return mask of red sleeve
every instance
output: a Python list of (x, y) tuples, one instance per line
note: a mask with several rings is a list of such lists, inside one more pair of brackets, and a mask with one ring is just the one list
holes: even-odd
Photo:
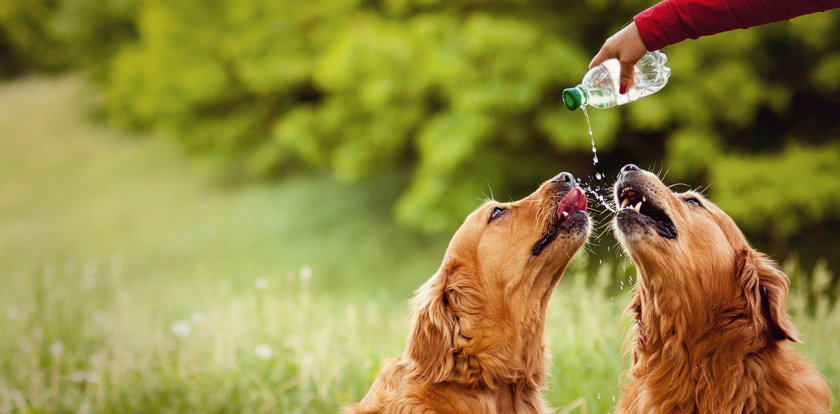
[(650, 52), (689, 38), (695, 39), (699, 37), (740, 28), (745, 28), (793, 18), (798, 16), (827, 10), (840, 7), (840, 0), (665, 0), (636, 15), (634, 20), (643, 41)]

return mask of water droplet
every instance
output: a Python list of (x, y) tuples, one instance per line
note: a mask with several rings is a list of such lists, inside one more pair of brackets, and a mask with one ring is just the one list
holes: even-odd
[[(596, 178), (600, 180), (604, 177), (603, 176), (601, 173), (596, 173)], [(598, 189), (597, 186), (596, 189)]]

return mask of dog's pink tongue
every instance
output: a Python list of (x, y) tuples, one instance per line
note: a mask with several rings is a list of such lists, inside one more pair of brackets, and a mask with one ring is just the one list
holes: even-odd
[(566, 217), (563, 213), (570, 215), (578, 211), (585, 211), (587, 207), (587, 199), (583, 191), (580, 188), (576, 187), (569, 191), (559, 203), (557, 213), (558, 219), (562, 220)]

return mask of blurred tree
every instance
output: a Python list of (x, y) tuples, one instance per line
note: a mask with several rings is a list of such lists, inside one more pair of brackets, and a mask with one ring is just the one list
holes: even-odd
[(139, 0), (62, 0), (52, 23), (57, 36), (61, 38), (74, 65), (88, 67), (97, 80), (106, 76), (112, 58), (123, 45), (138, 37), (135, 22)]
[[(840, 158), (833, 143), (840, 132), (840, 81), (836, 74), (840, 66), (840, 13), (823, 13), (768, 26), (722, 34), (668, 47), (673, 82), (660, 93), (621, 108), (591, 112), (602, 163), (593, 169), (588, 159), (589, 142), (581, 114), (566, 112), (559, 103), (559, 90), (580, 80), (589, 59), (603, 40), (649, 3), (636, 0), (563, 4), (547, 1), (512, 1), (360, 0), (296, 2), (289, 0), (266, 4), (253, 0), (218, 2), (148, 0), (141, 9), (139, 42), (119, 55), (109, 86), (111, 112), (123, 122), (165, 128), (192, 148), (227, 156), (251, 174), (268, 174), (298, 163), (330, 168), (342, 179), (359, 180), (407, 164), (412, 178), (394, 206), (399, 220), (430, 232), (452, 229), (490, 188), (503, 198), (521, 196), (537, 182), (564, 168), (585, 177), (597, 171), (610, 175), (627, 161), (664, 168), (671, 179), (710, 185), (710, 193), (746, 230), (784, 256), (796, 247), (788, 244), (812, 226), (840, 222), (840, 191), (834, 191)], [(788, 168), (805, 190), (818, 181), (824, 184), (804, 198), (800, 191), (784, 190), (791, 181), (774, 179)]]
[(58, 0), (4, 0), (0, 5), (0, 76), (12, 76), (27, 70), (37, 69), (51, 71), (65, 66), (68, 60), (64, 45), (55, 32), (51, 24), (58, 8)]
[(840, 253), (825, 246), (836, 245), (840, 235), (824, 229), (840, 227), (840, 151), (837, 146), (840, 124), (840, 11), (821, 13), (762, 27), (725, 33), (667, 47), (672, 83), (656, 95), (611, 110), (590, 110), (601, 163), (593, 167), (583, 114), (567, 112), (560, 102), (560, 90), (581, 80), (589, 60), (604, 40), (652, 1), (632, 0), (561, 3), (545, 0), (322, 0), (298, 1), (218, 0), (8, 0), (0, 4), (0, 54), (16, 59), (11, 67), (55, 67), (69, 60), (99, 67), (107, 93), (106, 108), (114, 120), (130, 126), (163, 130), (192, 150), (221, 158), (247, 176), (268, 176), (303, 167), (329, 169), (345, 180), (361, 180), (396, 168), (407, 172), (406, 186), (393, 205), (397, 219), (428, 232), (450, 231), (477, 203), (476, 198), (494, 193), (499, 199), (518, 198), (552, 174), (564, 169), (607, 191), (609, 183), (594, 173), (610, 176), (628, 161), (669, 173), (667, 180), (705, 187), (757, 243), (780, 260), (795, 252), (806, 272), (823, 259), (840, 276)]
[(120, 46), (136, 37), (134, 26), (135, 13), (139, 0), (4, 0), (0, 5), (0, 77), (8, 77), (31, 71), (42, 71), (53, 72), (74, 66), (82, 66), (92, 69), (94, 75), (101, 78), (107, 70), (111, 59)]

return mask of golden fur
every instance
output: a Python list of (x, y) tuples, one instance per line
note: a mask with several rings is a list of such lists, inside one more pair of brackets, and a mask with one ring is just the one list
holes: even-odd
[[(386, 362), (366, 396), (355, 406), (345, 407), (345, 413), (470, 413), (549, 413), (539, 391), (544, 387), (548, 357), (543, 341), (546, 305), (569, 260), (587, 239), (590, 229), (588, 217), (583, 211), (574, 213), (560, 225), (556, 218), (559, 200), (573, 186), (556, 178), (545, 183), (533, 194), (517, 202), (503, 203), (488, 201), (468, 216), (451, 241), (439, 270), (419, 288), (412, 301), (413, 321), (406, 348), (402, 356)], [(554, 227), (557, 237), (538, 254), (533, 254), (534, 245)], [(505, 212), (491, 221), (491, 217), (497, 207), (505, 207)]]
[[(831, 392), (820, 373), (792, 350), (787, 341), (799, 342), (799, 335), (785, 309), (788, 290), (787, 278), (769, 258), (751, 247), (732, 219), (714, 204), (695, 192), (673, 193), (653, 174), (627, 165), (616, 184), (616, 201), (620, 206), (624, 198), (645, 199), (641, 210), (620, 209), (616, 215), (615, 230), (620, 242), (637, 266), (638, 280), (629, 309), (636, 314), (632, 362), (616, 411), (622, 413), (823, 413), (830, 411)], [(670, 238), (667, 227), (659, 233), (652, 219), (657, 209), (672, 220), (676, 237)]]

